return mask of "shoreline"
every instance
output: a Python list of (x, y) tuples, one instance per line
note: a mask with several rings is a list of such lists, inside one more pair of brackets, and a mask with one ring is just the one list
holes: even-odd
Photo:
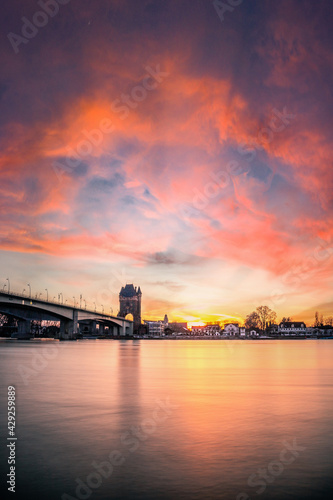
[(222, 341), (263, 341), (280, 340), (284, 341), (297, 340), (333, 340), (333, 336), (325, 337), (315, 337), (317, 336), (309, 337), (298, 336), (292, 337), (272, 337), (242, 338), (236, 337), (228, 338), (224, 337), (224, 338), (206, 336), (184, 336), (162, 337), (150, 337), (128, 336), (122, 337), (101, 337), (68, 339), (64, 339), (45, 337), (37, 338), (39, 337), (33, 337), (29, 339), (24, 338), (20, 339), (21, 338), (0, 337), (0, 341), (13, 341), (18, 342), (27, 341), (31, 342), (40, 341), (57, 341), (66, 342), (70, 341), (105, 340), (109, 341), (114, 340), (128, 341), (129, 340), (147, 340), (152, 341), (157, 340), (161, 340), (165, 341), (170, 340), (176, 341), (177, 340), (184, 340), (188, 341), (192, 340), (199, 341), (197, 340)]

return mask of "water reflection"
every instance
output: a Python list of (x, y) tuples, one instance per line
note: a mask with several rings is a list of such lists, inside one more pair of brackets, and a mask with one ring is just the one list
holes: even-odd
[[(103, 477), (97, 488), (90, 488), (92, 499), (216, 499), (256, 498), (259, 487), (249, 484), (249, 478), (279, 459), (286, 443), (296, 442), (305, 449), (271, 481), (267, 483), (261, 498), (278, 499), (314, 499), (329, 498), (333, 484), (331, 477), (333, 442), (333, 429), (331, 418), (333, 407), (333, 343), (329, 341), (245, 341), (229, 343), (225, 341), (90, 341), (57, 343), (57, 354), (25, 384), (18, 369), (22, 365), (30, 368), (43, 347), (42, 343), (0, 342), (0, 373), (4, 388), (10, 384), (17, 386), (18, 424), (18, 492), (15, 498), (58, 499), (65, 493), (77, 499), (77, 480), (86, 484), (90, 474), (97, 469), (92, 466), (110, 460), (110, 453), (119, 452), (122, 458), (108, 477)], [(1, 433), (6, 436), (5, 420), (1, 418)], [(1, 448), (1, 463), (5, 464), (6, 449)], [(4, 391), (0, 401), (2, 412), (5, 407)]]

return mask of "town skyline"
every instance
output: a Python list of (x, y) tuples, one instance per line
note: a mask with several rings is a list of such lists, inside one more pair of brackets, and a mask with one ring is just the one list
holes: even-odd
[[(252, 310), (247, 310), (243, 316), (235, 314), (229, 314), (228, 311), (214, 313), (195, 317), (176, 310), (171, 313), (167, 310), (161, 310), (161, 313), (152, 312), (145, 308), (145, 294), (143, 294), (142, 309), (141, 313), (142, 320), (151, 321), (161, 321), (162, 316), (167, 315), (172, 322), (185, 322), (190, 326), (203, 326), (209, 324), (218, 324), (222, 325), (236, 322), (243, 326), (246, 322), (246, 317), (255, 311), (255, 309), (261, 306), (268, 306), (276, 315), (276, 322), (283, 321), (284, 318), (290, 318), (290, 321), (302, 321), (312, 326), (316, 314), (320, 318), (327, 319), (327, 324), (331, 324), (333, 319), (333, 315), (328, 304), (325, 309), (325, 314), (318, 308), (312, 308), (298, 315), (294, 314), (286, 314), (283, 308), (278, 314), (274, 308), (274, 303), (270, 302), (270, 307), (266, 304), (253, 304)], [(120, 312), (119, 299), (120, 293), (125, 286), (133, 286), (133, 284), (125, 283), (119, 289), (117, 294), (112, 294), (112, 302), (105, 301), (98, 303), (96, 297), (89, 297), (84, 293), (77, 293), (75, 297), (71, 291), (67, 295), (62, 292), (54, 293), (52, 289), (46, 288), (35, 289), (31, 287), (30, 282), (20, 291), (16, 281), (13, 288), (13, 282), (7, 277), (2, 286), (2, 291), (25, 296), (28, 298), (43, 300), (75, 307), (82, 309), (97, 310), (106, 314), (116, 315)], [(105, 290), (100, 293), (99, 298), (103, 298)], [(141, 287), (139, 284), (138, 288), (142, 294)], [(108, 297), (104, 296), (104, 300)]]

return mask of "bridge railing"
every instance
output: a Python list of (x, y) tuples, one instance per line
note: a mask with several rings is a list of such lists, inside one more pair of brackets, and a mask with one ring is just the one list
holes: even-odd
[[(120, 319), (116, 316), (110, 315), (96, 309), (95, 310), (79, 307), (72, 305), (66, 304), (67, 298), (64, 304), (62, 300), (60, 303), (60, 299), (56, 300), (47, 298), (43, 299), (39, 296), (43, 295), (41, 293), (34, 297), (33, 295), (27, 295), (13, 291), (9, 292), (1, 289), (0, 293), (1, 295), (10, 296), (14, 298), (47, 304), (55, 305), (70, 309), (74, 309), (79, 311), (86, 312), (92, 314), (97, 314), (106, 318), (115, 318)], [(132, 321), (126, 320), (130, 322)]]

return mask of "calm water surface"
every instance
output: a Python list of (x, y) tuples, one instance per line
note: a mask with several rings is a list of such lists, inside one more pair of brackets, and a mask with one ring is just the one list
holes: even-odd
[[(1, 419), (1, 484), (6, 492), (6, 409), (7, 385), (15, 385), (17, 394), (17, 493), (0, 498), (47, 500), (76, 498), (97, 500), (128, 499), (146, 500), (165, 499), (205, 500), (290, 499), (329, 499), (333, 492), (333, 340), (275, 341), (206, 341), (130, 340), (126, 341), (88, 340), (75, 342), (39, 341), (26, 342), (0, 341)], [(288, 446), (294, 447), (294, 454), (287, 450)]]

